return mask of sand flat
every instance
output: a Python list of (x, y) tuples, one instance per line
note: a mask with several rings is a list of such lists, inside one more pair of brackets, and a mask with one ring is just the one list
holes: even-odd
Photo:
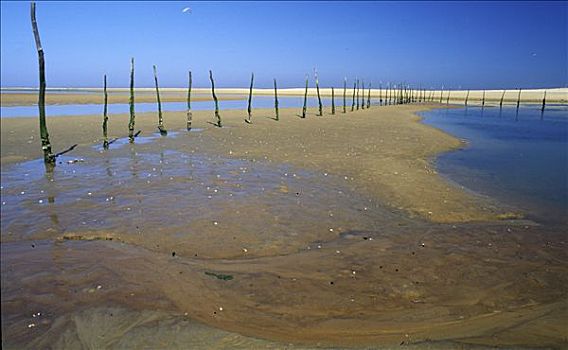
[[(9, 203), (2, 209), (2, 276), (5, 289), (2, 308), (7, 344), (43, 347), (78, 339), (131, 339), (130, 327), (140, 330), (140, 339), (157, 326), (146, 329), (130, 323), (109, 338), (103, 322), (90, 321), (84, 314), (100, 314), (97, 307), (121, 307), (140, 312), (152, 309), (170, 316), (188, 317), (214, 328), (240, 334), (234, 348), (260, 346), (258, 338), (304, 346), (393, 346), (447, 341), (454, 346), (465, 344), (524, 346), (565, 346), (565, 332), (556, 326), (566, 317), (567, 251), (564, 233), (558, 228), (541, 227), (520, 221), (497, 221), (508, 208), (449, 183), (434, 171), (431, 161), (436, 154), (464, 146), (458, 139), (421, 123), (415, 113), (438, 105), (387, 106), (320, 117), (311, 108), (306, 119), (298, 118), (299, 109), (283, 109), (277, 122), (271, 109), (253, 110), (252, 125), (245, 124), (246, 111), (221, 111), (225, 128), (214, 128), (212, 111), (194, 111), (194, 132), (185, 132), (185, 112), (165, 112), (167, 137), (156, 136), (156, 113), (137, 114), (137, 128), (144, 131), (135, 144), (113, 144), (108, 152), (100, 150), (101, 116), (54, 117), (47, 120), (55, 151), (79, 142), (70, 157), (85, 158), (84, 162), (57, 165), (54, 175), (46, 175), (29, 161), (42, 157), (34, 118), (1, 118), (1, 158), (3, 171), (4, 199), (24, 198), (16, 208)], [(111, 115), (109, 129), (112, 137), (126, 137), (128, 115)], [(44, 311), (48, 322), (38, 327), (32, 338), (25, 330), (30, 313)], [(201, 344), (208, 347), (215, 332), (210, 331)], [(169, 343), (160, 332), (151, 337)], [(166, 316), (148, 315), (156, 322)], [(180, 320), (171, 329), (184, 329)], [(45, 198), (53, 204), (37, 203)]]

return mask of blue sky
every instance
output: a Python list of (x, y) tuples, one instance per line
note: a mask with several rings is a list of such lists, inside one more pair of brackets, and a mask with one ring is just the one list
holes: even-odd
[[(49, 2), (37, 3), (37, 18), (46, 57), (48, 87), (77, 86), (102, 86), (102, 74), (108, 74), (109, 86), (128, 87), (130, 57), (136, 57), (136, 86), (152, 86), (152, 65), (157, 64), (161, 86), (185, 87), (188, 69), (193, 69), (195, 86), (208, 86), (208, 70), (212, 69), (219, 87), (246, 86), (254, 70), (258, 87), (270, 87), (274, 76), (282, 87), (302, 86), (305, 74), (317, 68), (322, 86), (342, 86), (343, 77), (360, 77), (376, 86), (381, 82), (403, 82), (430, 87), (471, 88), (559, 87), (567, 85), (567, 46), (568, 39), (567, 2), (222, 2)], [(37, 61), (29, 14), (29, 2), (1, 1), (1, 68), (1, 86), (37, 86)], [(184, 7), (191, 7), (191, 13), (182, 13)]]

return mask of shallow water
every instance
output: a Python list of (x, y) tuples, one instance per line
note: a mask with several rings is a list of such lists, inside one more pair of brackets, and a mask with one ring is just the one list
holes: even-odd
[[(69, 115), (85, 115), (102, 114), (103, 104), (69, 104), (67, 105), (46, 105), (46, 113), (47, 117)], [(0, 109), (0, 117), (4, 118), (27, 117), (37, 117), (38, 111), (36, 106), (2, 106)], [(219, 105), (221, 110), (234, 109), (246, 109), (248, 101), (244, 98), (240, 100), (220, 100)], [(279, 108), (296, 107), (301, 108), (303, 101), (303, 97), (288, 97), (284, 96), (279, 98)], [(274, 101), (273, 97), (263, 96), (259, 96), (253, 98), (253, 108), (274, 108)], [(186, 110), (187, 106), (186, 102), (162, 102), (162, 110), (167, 111), (182, 111)], [(129, 104), (108, 104), (108, 114), (120, 114), (129, 112)], [(192, 103), (192, 110), (214, 110), (214, 101), (196, 101)], [(135, 108), (137, 113), (157, 111), (157, 103), (136, 103)], [(318, 104), (317, 98), (313, 97), (308, 97), (308, 107), (316, 107)], [(331, 106), (331, 98), (322, 98), (322, 104), (325, 106)], [(339, 110), (339, 98), (336, 98), (336, 106)]]
[(532, 218), (538, 221), (549, 221), (557, 223), (568, 223), (568, 106), (549, 106), (542, 114), (539, 106), (522, 106), (519, 110), (509, 107), (501, 109), (493, 107), (486, 108), (476, 107), (434, 110), (421, 113), (425, 124), (434, 126), (467, 141), (467, 145), (463, 149), (446, 153), (437, 157), (436, 164), (439, 171), (450, 179), (473, 191), (496, 198), (502, 202), (523, 210)]

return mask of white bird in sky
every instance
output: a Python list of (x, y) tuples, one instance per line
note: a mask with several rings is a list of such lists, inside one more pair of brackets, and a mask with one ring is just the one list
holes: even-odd
[(190, 7), (185, 7), (182, 11), (182, 13), (190, 13), (191, 15), (192, 11)]

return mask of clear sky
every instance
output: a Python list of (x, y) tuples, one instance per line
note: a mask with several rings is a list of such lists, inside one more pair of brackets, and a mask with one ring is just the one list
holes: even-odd
[[(109, 86), (128, 87), (130, 57), (136, 57), (136, 86), (153, 86), (152, 65), (157, 64), (161, 86), (186, 87), (187, 69), (194, 71), (194, 86), (209, 87), (208, 70), (212, 68), (218, 87), (246, 87), (254, 70), (258, 87), (270, 87), (274, 76), (282, 87), (302, 86), (305, 74), (317, 68), (322, 86), (342, 86), (343, 77), (360, 77), (376, 86), (381, 82), (403, 82), (430, 87), (471, 88), (559, 87), (567, 85), (568, 2), (224, 2), (37, 2), (37, 18), (46, 58), (48, 87), (101, 87), (103, 74), (108, 74)], [(37, 59), (30, 21), (29, 2), (1, 1), (1, 86), (38, 86)], [(188, 6), (192, 11), (182, 12)]]

